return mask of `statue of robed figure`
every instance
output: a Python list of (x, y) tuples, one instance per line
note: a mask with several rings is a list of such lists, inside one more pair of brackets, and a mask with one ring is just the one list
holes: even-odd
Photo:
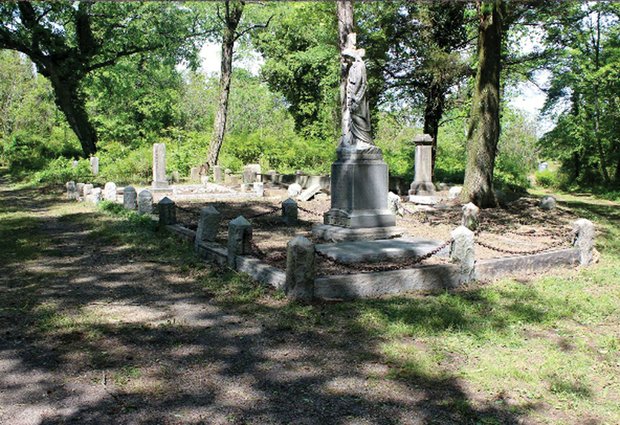
[(344, 105), (342, 120), (342, 137), (340, 143), (340, 148), (361, 150), (366, 151), (378, 149), (373, 144), (371, 133), (370, 113), (367, 96), (367, 77), (366, 68), (363, 60), (364, 50), (360, 49), (349, 48), (342, 51), (342, 55), (347, 65), (346, 84), (343, 101)]

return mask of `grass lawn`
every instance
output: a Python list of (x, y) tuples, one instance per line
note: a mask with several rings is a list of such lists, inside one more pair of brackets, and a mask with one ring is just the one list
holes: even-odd
[[(150, 222), (112, 208), (98, 209), (85, 204), (58, 202), (59, 193), (5, 189), (0, 205), (0, 255), (4, 260), (0, 314), (11, 321), (19, 315), (21, 324), (11, 322), (16, 330), (50, 342), (67, 339), (69, 345), (76, 344), (72, 353), (79, 363), (81, 349), (88, 358), (90, 379), (97, 379), (103, 369), (117, 390), (127, 393), (138, 392), (156, 398), (173, 392), (174, 362), (160, 367), (157, 383), (150, 379), (151, 367), (138, 361), (115, 359), (112, 349), (103, 354), (95, 348), (109, 345), (123, 331), (132, 337), (150, 332), (154, 328), (135, 326), (112, 330), (107, 327), (113, 314), (103, 308), (93, 310), (96, 298), (75, 297), (65, 301), (62, 296), (45, 297), (50, 280), (73, 279), (71, 269), (40, 269), (40, 265), (67, 256), (59, 238), (46, 236), (59, 226), (85, 233), (79, 247), (97, 253), (92, 247), (104, 247), (107, 251), (97, 255), (117, 255), (118, 261), (146, 261), (163, 264), (185, 279), (196, 294), (226, 312), (258, 323), (266, 336), (262, 343), (274, 347), (282, 342), (283, 335), (318, 344), (317, 353), (338, 351), (345, 366), (373, 365), (359, 372), (366, 392), (350, 403), (363, 403), (381, 412), (425, 410), (418, 418), (423, 423), (501, 424), (505, 423), (620, 424), (620, 205), (586, 196), (560, 196), (560, 205), (574, 210), (597, 224), (597, 248), (601, 254), (599, 263), (586, 269), (557, 271), (550, 275), (517, 281), (508, 279), (435, 295), (416, 295), (369, 301), (304, 305), (289, 303), (281, 294), (253, 284), (246, 277), (202, 264), (187, 246), (156, 230)], [(309, 404), (321, 399), (327, 411), (334, 400), (353, 396), (350, 387), (323, 376), (321, 390), (308, 393)], [(388, 417), (349, 413), (349, 419), (339, 418), (331, 423), (406, 423), (405, 416)], [(164, 348), (175, 351), (190, 343), (178, 323), (158, 324), (178, 331)], [(308, 368), (330, 369), (336, 359), (308, 354)], [(421, 394), (419, 404), (394, 404), (403, 390)], [(237, 410), (224, 416), (232, 423), (259, 423), (240, 412), (251, 410)], [(374, 390), (383, 401), (370, 403)]]

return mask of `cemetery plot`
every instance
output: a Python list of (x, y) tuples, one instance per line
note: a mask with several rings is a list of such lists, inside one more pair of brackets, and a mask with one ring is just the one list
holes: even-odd
[[(557, 208), (548, 212), (539, 208), (537, 199), (524, 197), (510, 203), (506, 207), (483, 210), (480, 215), (480, 226), (475, 235), (475, 252), (477, 261), (523, 255), (531, 255), (571, 247), (572, 235), (572, 224), (578, 217), (567, 209)], [(306, 202), (298, 202), (298, 220), (296, 224), (286, 225), (282, 218), (282, 205), (278, 199), (242, 202), (234, 201), (177, 203), (177, 220), (179, 224), (192, 230), (196, 230), (201, 207), (214, 206), (221, 214), (221, 224), (214, 241), (226, 247), (228, 222), (241, 215), (250, 220), (253, 230), (252, 255), (272, 266), (284, 270), (286, 266), (286, 245), (294, 236), (302, 236), (312, 240), (312, 225), (323, 222), (323, 213), (329, 209), (329, 199), (316, 199)], [(403, 217), (397, 216), (397, 225), (405, 230), (404, 237), (444, 242), (450, 239), (450, 234), (460, 223), (462, 214), (461, 206), (454, 203), (444, 203), (431, 208), (415, 209), (405, 206)], [(338, 263), (318, 254), (317, 259), (317, 274), (322, 275), (343, 274), (404, 268), (416, 266), (415, 257), (351, 264)], [(424, 260), (423, 264), (441, 264), (449, 262), (445, 255), (434, 255)]]

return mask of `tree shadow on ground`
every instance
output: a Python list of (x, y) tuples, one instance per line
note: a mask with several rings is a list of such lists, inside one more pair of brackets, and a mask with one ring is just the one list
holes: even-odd
[[(387, 361), (381, 350), (381, 338), (359, 319), (370, 311), (388, 323), (403, 322), (430, 334), (454, 329), (480, 335), (488, 328), (503, 330), (507, 316), (515, 315), (525, 322), (538, 323), (546, 318), (544, 309), (526, 308), (517, 298), (501, 305), (475, 291), (458, 294), (449, 301), (427, 298), (383, 300), (347, 304), (302, 306), (284, 303), (246, 305), (237, 301), (213, 303), (211, 292), (189, 271), (180, 271), (183, 262), (192, 265), (190, 250), (172, 239), (147, 229), (133, 230), (127, 223), (86, 212), (57, 219), (46, 215), (22, 224), (23, 243), (36, 249), (41, 238), (47, 240), (36, 256), (18, 255), (2, 264), (0, 312), (3, 324), (0, 339), (0, 398), (5, 406), (14, 406), (3, 412), (9, 424), (27, 423), (34, 414), (41, 424), (74, 423), (281, 423), (314, 424), (486, 423), (517, 424), (536, 404), (509, 405), (475, 398), (458, 378), (447, 374), (436, 376), (397, 359)], [(220, 300), (244, 278), (215, 270), (207, 278), (220, 280)], [(20, 210), (32, 208), (42, 212), (56, 203), (48, 198), (20, 206)], [(4, 191), (0, 203), (13, 202), (15, 196)], [(391, 374), (406, 367), (408, 373)], [(5, 231), (2, 244), (10, 237)]]

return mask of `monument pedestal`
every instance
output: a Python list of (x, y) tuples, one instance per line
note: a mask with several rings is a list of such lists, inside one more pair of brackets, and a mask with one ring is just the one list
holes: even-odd
[(331, 173), (331, 208), (324, 216), (324, 225), (313, 228), (313, 235), (328, 240), (386, 239), (402, 234), (402, 230), (395, 227), (395, 217), (388, 208), (387, 200), (388, 186), (388, 165), (383, 161), (381, 150), (372, 146), (363, 149), (351, 148), (339, 148), (337, 161), (332, 164)]
[(433, 204), (437, 202), (435, 196), (435, 187), (432, 181), (432, 148), (433, 138), (427, 134), (417, 136), (414, 140), (415, 146), (415, 172), (414, 181), (411, 183), (409, 193), (410, 197), (409, 201), (424, 204)]

